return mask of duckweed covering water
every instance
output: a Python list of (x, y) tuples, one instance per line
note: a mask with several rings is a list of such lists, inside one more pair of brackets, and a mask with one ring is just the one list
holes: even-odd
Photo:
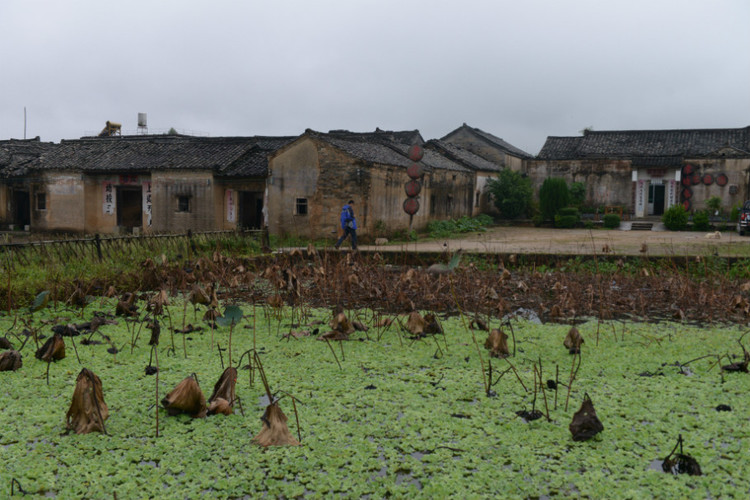
[[(497, 397), (486, 397), (476, 345), (460, 316), (442, 320), (446, 335), (412, 341), (397, 332), (397, 322), (379, 336), (375, 329), (355, 335), (359, 341), (327, 344), (312, 337), (282, 338), (291, 320), (266, 319), (261, 308), (242, 306), (245, 319), (232, 332), (234, 359), (253, 346), (253, 330), (271, 391), (286, 391), (298, 399), (299, 430), (289, 396), (280, 400), (293, 435), (301, 434), (302, 446), (264, 449), (250, 443), (261, 427), (264, 389), (258, 376), (250, 386), (248, 369), (240, 369), (236, 388), (245, 416), (235, 404), (235, 415), (193, 419), (186, 415), (169, 417), (159, 408), (159, 438), (156, 434), (155, 376), (145, 374), (150, 352), (145, 332), (131, 354), (132, 323), (101, 326), (121, 352), (108, 353), (109, 344), (83, 345), (81, 336), (75, 338), (80, 365), (70, 338), (65, 337), (67, 358), (51, 365), (46, 385), (46, 364), (33, 358), (31, 339), (23, 350), (23, 366), (18, 372), (0, 372), (0, 459), (0, 496), (9, 497), (13, 478), (32, 496), (71, 498), (194, 498), (203, 493), (215, 498), (302, 497), (517, 498), (567, 496), (598, 498), (721, 498), (750, 496), (750, 454), (746, 450), (750, 433), (747, 373), (721, 373), (714, 357), (691, 362), (682, 372), (677, 365), (707, 354), (740, 354), (738, 328), (701, 328), (668, 323), (600, 325), (594, 322), (577, 326), (583, 336), (582, 361), (565, 411), (566, 387), (573, 358), (562, 345), (569, 326), (513, 322), (517, 353), (507, 361), (493, 359), (493, 379), (513, 364), (529, 393), (512, 372), (506, 372), (492, 388)], [(223, 369), (209, 329), (185, 335), (186, 360), (182, 334), (175, 334), (175, 352), (165, 322), (161, 325), (159, 399), (193, 372), (207, 396)], [(65, 435), (64, 419), (80, 368), (91, 368), (101, 379), (110, 415), (105, 434)], [(574, 442), (567, 427), (586, 393), (590, 395), (605, 430), (588, 442)], [(559, 393), (545, 388), (551, 423), (545, 417), (526, 423), (515, 412), (532, 409), (534, 366), (542, 359), (542, 380), (553, 379), (559, 366)], [(703, 476), (675, 476), (661, 472), (660, 461), (670, 453), (680, 433), (685, 440), (685, 451), (699, 462)], [(78, 322), (77, 311), (38, 311), (34, 321), (56, 317), (55, 323)], [(182, 325), (182, 305), (169, 306), (174, 325)], [(22, 328), (4, 316), (1, 328), (18, 334)], [(213, 333), (222, 348), (227, 347), (229, 328)], [(329, 320), (329, 311), (313, 311), (311, 319)], [(543, 396), (538, 393), (535, 408), (546, 414)], [(487, 332), (474, 332), (481, 347)], [(732, 411), (715, 411), (719, 404), (731, 405)], [(99, 309), (114, 311), (114, 302)], [(50, 336), (50, 324), (39, 329)], [(190, 310), (186, 321), (196, 323)]]

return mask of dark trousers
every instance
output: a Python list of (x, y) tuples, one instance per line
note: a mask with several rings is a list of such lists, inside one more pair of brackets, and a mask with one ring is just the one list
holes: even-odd
[(340, 238), (335, 245), (336, 248), (340, 247), (340, 246), (347, 237), (351, 235), (351, 243), (352, 249), (357, 249), (357, 242), (356, 229), (351, 228), (347, 227), (344, 230), (344, 234)]

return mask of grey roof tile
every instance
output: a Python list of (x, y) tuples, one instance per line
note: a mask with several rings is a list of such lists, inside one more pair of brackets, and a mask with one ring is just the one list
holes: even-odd
[(700, 129), (666, 130), (616, 131), (586, 131), (583, 136), (573, 137), (548, 137), (537, 158), (542, 159), (614, 158), (653, 157), (697, 157), (709, 155), (726, 146), (742, 151), (750, 151), (750, 127), (735, 129)]

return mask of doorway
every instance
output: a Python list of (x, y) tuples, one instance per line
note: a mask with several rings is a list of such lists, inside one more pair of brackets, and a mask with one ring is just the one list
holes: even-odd
[(136, 187), (116, 187), (117, 226), (126, 228), (127, 232), (132, 232), (133, 228), (141, 228), (143, 223), (142, 208), (142, 189), (140, 186)]
[(664, 211), (665, 197), (665, 186), (662, 184), (650, 184), (649, 189), (649, 196), (648, 200), (649, 204), (649, 215), (663, 215)]
[(23, 230), (25, 226), (30, 225), (30, 195), (28, 191), (13, 191), (14, 205), (14, 213), (13, 222), (16, 228)]
[(238, 223), (239, 227), (246, 229), (259, 229), (262, 227), (263, 193), (258, 191), (239, 191), (239, 218)]

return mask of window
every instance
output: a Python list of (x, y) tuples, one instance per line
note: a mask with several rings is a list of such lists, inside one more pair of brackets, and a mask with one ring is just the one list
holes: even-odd
[(307, 198), (296, 198), (295, 209), (295, 215), (308, 215), (308, 202)]
[(36, 196), (36, 209), (41, 211), (42, 210), (46, 210), (46, 193), (37, 193)]
[(190, 197), (186, 195), (182, 195), (177, 197), (177, 212), (190, 212)]

